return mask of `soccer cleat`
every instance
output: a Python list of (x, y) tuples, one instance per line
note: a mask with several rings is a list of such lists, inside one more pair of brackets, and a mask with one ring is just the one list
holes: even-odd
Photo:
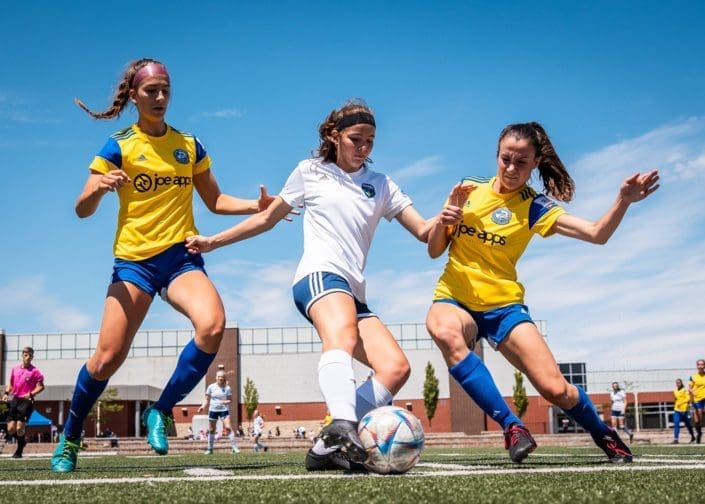
[(675, 439), (670, 443), (673, 444), (679, 444), (679, 441), (676, 439)]
[(232, 453), (240, 453), (240, 449), (236, 446), (232, 446), (232, 450), (231, 448)]
[(326, 447), (339, 446), (351, 462), (362, 463), (367, 459), (367, 453), (357, 433), (357, 422), (340, 419), (334, 419), (333, 422), (326, 426), (322, 429), (319, 436), (323, 441)]
[(164, 413), (157, 410), (152, 407), (148, 407), (144, 412), (142, 418), (142, 422), (147, 428), (147, 442), (158, 455), (166, 455), (168, 452), (168, 442), (167, 433), (173, 423), (173, 419)]
[(75, 470), (77, 462), (77, 455), (79, 450), (83, 450), (79, 442), (70, 441), (61, 435), (60, 440), (52, 456), (51, 461), (52, 471), (59, 473), (67, 473)]
[(320, 455), (313, 452), (313, 449), (309, 449), (306, 455), (305, 466), (308, 471), (318, 471), (341, 470), (348, 472), (368, 472), (366, 468), (361, 464), (350, 461), (345, 453), (338, 449), (330, 453), (324, 455)]
[(24, 456), (21, 453), (17, 452), (16, 452), (10, 457), (16, 459), (20, 459)]
[(204, 453), (206, 455), (212, 455), (213, 453), (213, 449), (208, 448)]
[(592, 435), (594, 441), (605, 453), (610, 461), (614, 463), (628, 463), (632, 462), (633, 456), (630, 450), (627, 446), (621, 439), (618, 434), (614, 429), (610, 428), (607, 433), (598, 436)]
[(516, 463), (521, 463), (530, 453), (536, 449), (537, 445), (530, 433), (524, 426), (514, 423), (513, 422), (504, 433), (505, 441), (505, 449), (509, 449), (509, 455), (511, 460)]
[(305, 466), (308, 471), (319, 471), (336, 470), (340, 469), (345, 470), (350, 470), (350, 462), (340, 449), (324, 455), (315, 454), (312, 449), (309, 449), (306, 455), (305, 462)]

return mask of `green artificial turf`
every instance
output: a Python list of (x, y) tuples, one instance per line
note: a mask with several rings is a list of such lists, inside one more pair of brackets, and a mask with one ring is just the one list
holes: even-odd
[(50, 472), (48, 457), (20, 459), (0, 458), (0, 490), (3, 502), (179, 503), (204, 502), (327, 502), (354, 503), (427, 502), (500, 503), (531, 502), (609, 503), (690, 502), (705, 489), (705, 448), (698, 446), (647, 446), (635, 448), (634, 464), (612, 465), (594, 449), (541, 447), (520, 465), (512, 464), (502, 449), (430, 449), (424, 452), (420, 465), (402, 476), (346, 475), (341, 472), (308, 473), (303, 466), (304, 452), (216, 454), (210, 456), (198, 454), (160, 456), (126, 456), (120, 455), (80, 456), (78, 470), (65, 476)]

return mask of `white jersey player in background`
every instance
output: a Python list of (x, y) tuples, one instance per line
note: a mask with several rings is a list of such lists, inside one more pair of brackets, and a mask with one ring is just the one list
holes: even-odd
[(230, 420), (230, 409), (232, 402), (232, 390), (226, 381), (226, 374), (224, 370), (219, 370), (216, 375), (216, 382), (209, 385), (207, 388), (204, 401), (197, 411), (199, 414), (207, 409), (208, 413), (209, 427), (207, 435), (207, 447), (206, 454), (212, 454), (213, 452), (216, 435), (216, 429), (217, 421), (221, 418), (223, 426), (223, 430), (228, 433), (232, 452), (236, 454), (240, 452), (235, 439), (235, 434), (232, 428)]
[[(322, 429), (319, 438), (307, 454), (306, 465), (308, 470), (345, 469), (365, 461), (367, 455), (357, 435), (357, 420), (374, 408), (389, 404), (408, 378), (410, 371), (409, 362), (391, 333), (367, 304), (363, 272), (374, 233), (381, 219), (395, 219), (417, 239), (425, 243), (430, 229), (437, 219), (426, 220), (413, 208), (411, 200), (389, 177), (368, 169), (376, 131), (374, 115), (365, 103), (356, 100), (332, 111), (319, 127), (320, 143), (316, 158), (302, 160), (290, 175), (283, 189), (267, 209), (222, 232), (209, 237), (195, 236), (187, 238), (186, 245), (190, 253), (200, 253), (252, 237), (270, 229), (294, 208), (303, 205), (304, 251), (294, 277), (293, 294), (296, 307), (314, 326), (322, 342), (322, 355), (318, 365), (319, 386), (333, 421)], [(354, 379), (353, 358), (373, 369), (375, 375), (357, 387)], [(459, 209), (446, 207), (439, 218), (458, 219), (462, 214)], [(453, 189), (452, 195), (468, 190), (458, 184)]]

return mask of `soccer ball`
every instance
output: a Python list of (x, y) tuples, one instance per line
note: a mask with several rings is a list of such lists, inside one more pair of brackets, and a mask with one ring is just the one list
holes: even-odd
[(359, 422), (358, 434), (368, 454), (368, 458), (364, 464), (367, 469), (378, 474), (401, 474), (412, 468), (418, 461), (424, 445), (424, 433), (420, 420), (410, 412), (402, 408), (394, 406), (384, 406), (368, 412)]

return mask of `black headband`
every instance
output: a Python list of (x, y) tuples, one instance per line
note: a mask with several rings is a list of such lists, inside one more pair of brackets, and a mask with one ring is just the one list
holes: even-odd
[(374, 116), (372, 114), (365, 112), (359, 112), (344, 116), (337, 120), (335, 124), (335, 129), (340, 132), (346, 128), (352, 126), (356, 124), (368, 124), (376, 127)]

